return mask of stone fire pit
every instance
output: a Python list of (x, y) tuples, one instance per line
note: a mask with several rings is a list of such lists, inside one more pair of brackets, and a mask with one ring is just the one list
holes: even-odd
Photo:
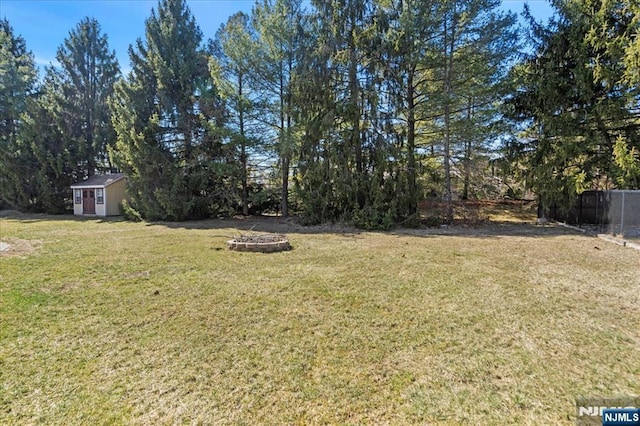
[(230, 250), (252, 252), (274, 252), (290, 250), (290, 244), (286, 236), (281, 234), (267, 234), (263, 235), (242, 235), (226, 242)]

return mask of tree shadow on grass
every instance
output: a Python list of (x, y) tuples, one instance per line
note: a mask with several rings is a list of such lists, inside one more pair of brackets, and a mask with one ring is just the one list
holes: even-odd
[[(529, 222), (507, 221), (489, 221), (476, 225), (457, 224), (450, 226), (407, 228), (398, 228), (387, 231), (367, 231), (343, 224), (304, 225), (296, 218), (285, 218), (277, 216), (237, 216), (229, 218), (224, 218), (178, 222), (159, 221), (153, 222), (145, 222), (144, 226), (155, 227), (164, 227), (172, 229), (215, 230), (231, 229), (239, 234), (274, 233), (291, 234), (331, 234), (352, 237), (356, 237), (364, 233), (376, 233), (399, 236), (410, 236), (430, 238), (451, 236), (455, 237), (494, 238), (509, 236), (540, 238), (581, 233), (555, 224), (538, 224)], [(35, 223), (45, 221), (63, 221), (105, 223), (127, 222), (122, 216), (107, 217), (64, 215), (56, 215), (23, 213), (12, 210), (2, 210), (0, 214), (0, 219), (7, 219), (16, 220), (22, 223)], [(232, 237), (238, 235), (228, 235)]]
[(455, 237), (496, 238), (508, 236), (539, 238), (576, 234), (580, 233), (555, 224), (538, 224), (529, 222), (505, 221), (489, 221), (476, 226), (460, 225), (433, 227), (405, 228), (398, 228), (387, 231), (368, 231), (341, 224), (328, 224), (309, 226), (303, 225), (293, 218), (286, 219), (281, 217), (265, 216), (242, 217), (238, 216), (231, 218), (206, 220), (186, 222), (150, 222), (147, 226), (162, 226), (174, 229), (232, 229), (241, 234), (248, 233), (317, 234), (332, 234), (344, 236), (356, 237), (364, 233), (374, 233), (399, 236), (410, 236), (430, 238), (451, 236)]
[(299, 234), (328, 234), (351, 235), (355, 236), (365, 231), (347, 225), (337, 224), (307, 225), (302, 224), (297, 218), (285, 218), (277, 216), (236, 216), (229, 218), (223, 218), (204, 220), (177, 222), (149, 222), (146, 226), (162, 226), (173, 229), (232, 229), (244, 234), (259, 233), (277, 233), (286, 234), (290, 233)]
[(29, 213), (25, 213), (14, 210), (0, 210), (0, 219), (6, 219), (15, 220), (24, 223), (31, 223), (55, 221), (91, 222), (106, 223), (123, 222), (127, 221), (121, 216), (110, 216), (106, 217), (93, 215), (79, 216), (68, 213), (62, 214)]

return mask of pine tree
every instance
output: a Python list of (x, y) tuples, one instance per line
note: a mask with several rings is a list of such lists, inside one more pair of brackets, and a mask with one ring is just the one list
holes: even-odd
[(305, 128), (299, 167), (296, 182), (300, 196), (305, 199), (303, 211), (307, 220), (314, 223), (329, 220), (349, 221), (364, 228), (388, 228), (398, 217), (396, 197), (402, 197), (394, 179), (386, 178), (392, 158), (396, 158), (389, 148), (388, 139), (383, 136), (385, 126), (380, 113), (380, 64), (385, 60), (380, 57), (382, 37), (378, 23), (385, 20), (374, 1), (347, 0), (333, 2), (313, 2), (317, 9), (312, 17), (314, 40), (307, 45), (306, 64), (307, 72), (298, 84), (297, 110), (306, 118), (300, 120)]
[(17, 36), (7, 20), (3, 18), (0, 22), (0, 205), (11, 206), (24, 210), (30, 210), (36, 208), (33, 204), (37, 196), (36, 192), (35, 177), (39, 167), (31, 149), (30, 144), (19, 136), (21, 122), (27, 109), (27, 105), (34, 94), (37, 76), (33, 54), (27, 50), (25, 41), (21, 36)]
[[(585, 36), (585, 41), (594, 48), (607, 54), (594, 58), (594, 73), (596, 79), (603, 81), (623, 77), (618, 82), (636, 88), (640, 87), (640, 40), (637, 35), (640, 31), (640, 4), (635, 0), (616, 0), (612, 1), (592, 0), (583, 0), (582, 8), (590, 18), (591, 23)], [(621, 69), (622, 76), (616, 73)], [(618, 68), (617, 71), (612, 65)]]
[(444, 199), (447, 206), (445, 216), (448, 223), (453, 220), (453, 207), (452, 198), (456, 148), (462, 145), (463, 159), (471, 159), (473, 143), (469, 139), (485, 133), (483, 140), (487, 141), (495, 134), (475, 129), (470, 136), (469, 126), (479, 118), (484, 125), (499, 118), (495, 105), (501, 103), (507, 95), (502, 88), (507, 77), (507, 66), (514, 58), (518, 48), (515, 15), (498, 12), (499, 0), (472, 0), (458, 1), (452, 0), (441, 4), (440, 23), (434, 43), (431, 72), (433, 81), (430, 106), (435, 142), (441, 146), (444, 172)]
[(301, 46), (302, 51), (299, 67), (307, 72), (294, 75), (292, 94), (294, 121), (299, 124), (300, 145), (294, 178), (294, 188), (303, 220), (310, 224), (317, 224), (335, 219), (333, 208), (335, 199), (331, 184), (330, 165), (335, 162), (335, 153), (332, 135), (335, 131), (333, 124), (335, 113), (334, 93), (331, 82), (330, 52), (327, 48), (329, 36), (318, 19), (314, 17), (309, 17), (308, 30)]
[(115, 140), (115, 132), (112, 125), (107, 100), (112, 95), (115, 82), (120, 78), (119, 66), (114, 51), (109, 50), (107, 34), (102, 34), (100, 24), (94, 18), (84, 18), (70, 33), (58, 49), (56, 57), (61, 66), (48, 68), (54, 113), (57, 117), (57, 124), (63, 139), (62, 143), (73, 156), (70, 161), (77, 165), (73, 178), (77, 182), (97, 172), (109, 172), (116, 171), (108, 155), (108, 148)]
[[(106, 146), (114, 140), (114, 134), (107, 108), (107, 98), (119, 73), (115, 53), (109, 53), (106, 36), (100, 34), (100, 28), (98, 22), (87, 18), (80, 22), (58, 50), (57, 58), (61, 68), (49, 67), (37, 93), (30, 96), (14, 92), (8, 106), (20, 104), (21, 113), (18, 128), (16, 119), (5, 121), (13, 124), (3, 162), (7, 168), (15, 168), (5, 180), (13, 182), (14, 190), (8, 188), (2, 191), (13, 204), (22, 209), (52, 213), (62, 213), (68, 210), (70, 205), (69, 185), (83, 179), (97, 171), (110, 170), (106, 155)], [(35, 72), (31, 58), (31, 65), (23, 64), (22, 71), (30, 82), (23, 88), (34, 87)], [(16, 114), (17, 108), (6, 108), (7, 113)]]
[(420, 140), (419, 133), (430, 117), (426, 107), (432, 101), (429, 84), (433, 77), (430, 71), (434, 54), (434, 41), (439, 31), (439, 21), (442, 17), (441, 2), (404, 0), (389, 3), (385, 9), (388, 24), (384, 27), (382, 59), (385, 91), (390, 94), (389, 101), (385, 103), (390, 124), (386, 128), (395, 135), (398, 142), (397, 165), (400, 169), (394, 174), (399, 178), (397, 196), (402, 217), (415, 218), (417, 214), (417, 202), (421, 195), (418, 185), (419, 166), (418, 155)]
[(52, 213), (63, 213), (69, 210), (71, 204), (69, 186), (73, 183), (82, 180), (98, 171), (107, 171), (112, 169), (106, 157), (107, 146), (115, 137), (108, 112), (107, 99), (119, 74), (114, 52), (109, 53), (106, 35), (100, 34), (100, 27), (97, 21), (86, 18), (73, 29), (58, 51), (57, 59), (61, 65), (57, 68), (53, 66), (48, 67), (38, 94), (31, 99), (25, 112), (19, 135), (24, 147), (33, 155), (37, 169), (31, 181), (31, 209)]
[(291, 170), (291, 162), (295, 155), (298, 143), (293, 115), (293, 81), (299, 69), (301, 46), (304, 35), (302, 4), (302, 0), (265, 0), (257, 3), (253, 11), (253, 26), (256, 31), (261, 48), (258, 54), (263, 60), (255, 64), (254, 71), (257, 85), (264, 95), (260, 101), (261, 112), (275, 136), (274, 147), (278, 157), (278, 164), (281, 186), (281, 213), (284, 218), (289, 215), (289, 181)]
[(219, 132), (224, 123), (224, 110), (208, 68), (208, 57), (202, 46), (202, 34), (184, 0), (162, 0), (147, 20), (145, 42), (139, 39), (129, 51), (132, 69), (128, 77), (117, 84), (111, 104), (114, 125), (118, 136), (114, 154), (117, 164), (129, 177), (129, 191), (133, 206), (144, 218), (177, 220), (206, 217), (226, 211), (236, 202), (234, 178), (236, 167), (232, 150), (224, 144)]
[[(536, 51), (515, 69), (521, 85), (511, 104), (512, 116), (531, 125), (520, 139), (510, 146), (515, 171), (539, 197), (542, 205), (547, 209), (555, 205), (565, 212), (572, 207), (576, 194), (588, 189), (608, 189), (620, 184), (626, 187), (633, 187), (639, 183), (635, 177), (634, 155), (640, 148), (640, 138), (638, 122), (638, 86), (630, 83), (627, 59), (619, 42), (637, 23), (630, 14), (623, 12), (625, 2), (621, 0), (605, 3), (576, 0), (554, 3), (558, 17), (546, 27), (533, 23), (537, 42)], [(601, 10), (613, 12), (604, 19)], [(600, 35), (594, 39), (594, 31)]]
[(585, 5), (593, 10), (592, 23), (585, 37), (586, 43), (598, 53), (592, 60), (594, 65), (594, 80), (608, 88), (608, 90), (620, 93), (630, 113), (627, 120), (622, 125), (625, 129), (614, 130), (616, 140), (613, 147), (613, 156), (612, 177), (620, 188), (629, 189), (640, 188), (640, 137), (637, 122), (639, 115), (636, 107), (640, 104), (640, 40), (637, 35), (640, 31), (640, 3), (631, 0), (603, 1), (590, 0)]
[(249, 16), (241, 12), (231, 16), (226, 23), (217, 31), (215, 40), (210, 43), (212, 75), (228, 107), (229, 117), (227, 124), (231, 131), (231, 137), (239, 153), (240, 173), (240, 195), (243, 215), (249, 215), (249, 187), (248, 183), (249, 167), (249, 152), (256, 139), (251, 137), (250, 121), (255, 121), (254, 111), (255, 93), (255, 83), (251, 81), (253, 68), (258, 59), (256, 55), (257, 49), (256, 42)]

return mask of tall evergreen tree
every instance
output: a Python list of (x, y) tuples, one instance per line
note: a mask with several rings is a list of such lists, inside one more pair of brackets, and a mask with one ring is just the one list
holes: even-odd
[(98, 20), (84, 17), (70, 33), (58, 49), (56, 57), (61, 66), (48, 68), (47, 72), (50, 76), (52, 102), (63, 143), (72, 157), (68, 160), (78, 166), (71, 177), (76, 181), (81, 180), (98, 172), (111, 172), (115, 169), (108, 155), (108, 148), (116, 140), (107, 101), (112, 94), (114, 85), (120, 76), (119, 66), (114, 51), (109, 50), (107, 35), (102, 33)]
[[(515, 16), (496, 12), (498, 2), (474, 0), (459, 5), (455, 2), (346, 0), (337, 2), (316, 2), (317, 42), (314, 63), (309, 78), (318, 94), (300, 109), (312, 112), (316, 123), (331, 122), (335, 130), (324, 128), (315, 145), (304, 144), (301, 171), (298, 181), (303, 192), (323, 190), (314, 200), (323, 200), (327, 204), (315, 209), (332, 219), (352, 220), (366, 227), (383, 227), (417, 218), (417, 201), (423, 195), (418, 183), (423, 172), (422, 163), (428, 148), (444, 154), (443, 166), (449, 178), (447, 187), (451, 193), (451, 171), (457, 146), (464, 146), (462, 153), (469, 171), (477, 150), (483, 148), (495, 133), (493, 128), (499, 117), (495, 105), (501, 101), (504, 92), (498, 89), (504, 80), (508, 63), (518, 47), (514, 31)], [(472, 131), (475, 123), (493, 130)], [(318, 102), (317, 108), (324, 113), (313, 113), (312, 102)], [(331, 188), (321, 183), (332, 182)]]
[[(452, 194), (453, 190), (453, 171), (456, 148), (462, 144), (463, 157), (469, 160), (472, 154), (469, 149), (474, 145), (470, 141), (469, 126), (477, 119), (483, 118), (478, 122), (487, 125), (487, 117), (498, 117), (495, 105), (503, 101), (507, 94), (502, 89), (507, 75), (508, 67), (515, 57), (518, 47), (515, 15), (499, 12), (499, 0), (452, 0), (441, 4), (440, 24), (434, 42), (432, 76), (434, 84), (429, 107), (432, 111), (434, 135), (442, 148), (444, 175), (444, 199), (447, 205), (445, 217), (449, 223), (453, 218)], [(484, 132), (484, 141), (491, 140), (492, 132)], [(475, 135), (481, 135), (483, 130), (474, 130)]]
[(31, 149), (29, 142), (19, 137), (20, 125), (23, 120), (29, 100), (34, 94), (37, 76), (33, 54), (27, 50), (25, 40), (20, 36), (16, 35), (8, 20), (4, 19), (0, 21), (0, 204), (11, 206), (25, 210), (34, 209), (33, 203), (37, 196), (35, 177), (39, 167)]
[(115, 53), (109, 52), (106, 35), (102, 35), (97, 21), (85, 17), (72, 31), (58, 50), (57, 59), (61, 67), (49, 66), (37, 97), (30, 101), (19, 135), (35, 157), (38, 168), (34, 182), (38, 209), (49, 213), (63, 213), (70, 208), (69, 185), (82, 180), (98, 171), (108, 171), (113, 170), (107, 159), (107, 145), (113, 142), (115, 135), (108, 112), (107, 99), (119, 74)]
[(439, 32), (439, 24), (442, 17), (441, 2), (405, 0), (381, 2), (386, 5), (387, 23), (384, 29), (384, 41), (382, 54), (383, 74), (385, 78), (384, 89), (390, 96), (385, 104), (390, 125), (386, 128), (393, 133), (398, 143), (398, 154), (396, 158), (400, 169), (395, 174), (398, 180), (398, 192), (397, 196), (403, 216), (409, 217), (417, 215), (417, 204), (421, 194), (418, 187), (419, 164), (418, 155), (421, 127), (430, 119), (426, 106), (433, 101), (430, 93), (433, 76), (429, 69), (433, 67), (434, 51), (434, 40)]
[[(12, 131), (13, 145), (6, 150), (7, 159), (2, 162), (9, 167), (18, 167), (13, 173), (14, 186), (22, 189), (15, 192), (3, 191), (19, 208), (60, 214), (69, 208), (69, 185), (98, 171), (110, 170), (106, 155), (107, 145), (112, 142), (115, 136), (107, 109), (107, 99), (119, 74), (115, 53), (108, 51), (107, 38), (101, 34), (98, 22), (87, 18), (81, 21), (58, 50), (57, 58), (61, 68), (48, 67), (38, 94), (30, 97), (26, 103), (24, 95), (14, 93), (12, 103), (21, 102), (22, 115), (19, 129), (14, 125)], [(35, 75), (35, 70), (29, 74)]]
[[(592, 23), (585, 37), (587, 44), (598, 53), (594, 60), (594, 79), (607, 87), (609, 91), (619, 91), (630, 113), (629, 121), (637, 120), (640, 115), (637, 108), (640, 103), (640, 40), (637, 36), (640, 32), (640, 3), (628, 0), (609, 1), (591, 0), (585, 2), (585, 6), (593, 14), (590, 19)], [(617, 132), (613, 150), (614, 174), (613, 179), (619, 188), (630, 189), (640, 188), (640, 139), (637, 125), (634, 131)]]
[(231, 16), (227, 22), (217, 31), (215, 40), (211, 42), (210, 49), (212, 56), (212, 75), (227, 105), (229, 114), (227, 126), (232, 128), (230, 134), (235, 146), (239, 152), (240, 180), (240, 195), (243, 215), (249, 215), (249, 187), (248, 183), (249, 167), (249, 152), (256, 139), (251, 137), (250, 121), (256, 121), (252, 115), (256, 96), (254, 92), (255, 83), (251, 82), (253, 68), (258, 60), (256, 56), (257, 50), (256, 42), (249, 16), (240, 12)]
[(394, 179), (387, 178), (388, 173), (398, 176), (389, 169), (394, 153), (388, 149), (388, 139), (383, 135), (384, 127), (380, 112), (381, 63), (388, 58), (381, 59), (380, 53), (383, 36), (378, 25), (384, 18), (375, 2), (356, 0), (330, 2), (314, 2), (316, 9), (313, 20), (315, 39), (308, 49), (305, 81), (300, 81), (298, 89), (297, 108), (305, 117), (304, 141), (296, 181), (299, 193), (306, 201), (304, 211), (308, 221), (344, 220), (369, 228), (387, 227), (397, 219), (399, 211), (395, 197), (402, 194)]
[(59, 106), (59, 94), (61, 89), (51, 73), (47, 73), (41, 86), (38, 95), (29, 101), (27, 110), (19, 134), (20, 139), (27, 143), (38, 164), (38, 169), (35, 175), (36, 206), (38, 211), (54, 214), (60, 214), (68, 211), (71, 205), (71, 200), (69, 186), (76, 181), (81, 164), (79, 161), (77, 140), (66, 138), (62, 130), (64, 121)]
[(111, 104), (114, 125), (118, 136), (115, 153), (117, 164), (129, 175), (129, 191), (133, 205), (143, 217), (151, 219), (182, 219), (205, 217), (224, 211), (235, 202), (234, 179), (235, 167), (232, 151), (223, 143), (218, 131), (224, 120), (224, 111), (208, 68), (208, 57), (202, 46), (202, 34), (184, 0), (162, 0), (147, 20), (145, 41), (139, 40), (129, 51), (132, 69), (128, 77), (116, 85), (116, 92)]
[[(536, 51), (515, 69), (522, 85), (511, 103), (513, 116), (531, 125), (522, 137), (507, 148), (514, 161), (514, 169), (538, 195), (544, 208), (554, 205), (566, 210), (572, 206), (575, 195), (586, 189), (607, 189), (617, 186), (637, 188), (639, 184), (637, 152), (640, 148), (640, 137), (638, 121), (638, 85), (630, 84), (626, 58), (619, 41), (637, 24), (632, 15), (624, 12), (624, 0), (608, 2), (575, 0), (554, 3), (557, 10), (556, 19), (547, 28), (533, 22), (537, 43)], [(601, 13), (603, 9), (614, 12), (605, 19)], [(594, 39), (594, 31), (601, 35)]]
[(294, 179), (296, 197), (298, 201), (304, 221), (311, 224), (321, 223), (334, 219), (335, 196), (329, 164), (334, 164), (335, 152), (333, 138), (335, 131), (333, 120), (336, 112), (330, 60), (332, 54), (329, 45), (330, 36), (325, 30), (318, 16), (310, 17), (308, 31), (301, 48), (302, 50), (300, 68), (307, 71), (294, 76), (292, 95), (293, 110), (295, 122), (299, 123), (300, 146)]
[(260, 103), (263, 115), (275, 134), (274, 148), (278, 156), (278, 165), (281, 184), (281, 214), (286, 218), (289, 213), (289, 182), (291, 171), (291, 162), (297, 149), (296, 124), (293, 119), (293, 81), (301, 63), (300, 48), (305, 33), (303, 23), (302, 0), (265, 0), (257, 3), (253, 11), (253, 25), (257, 34), (261, 48), (258, 54), (262, 57), (262, 61), (255, 64), (254, 74), (257, 80), (257, 87), (264, 93)]
[(337, 186), (337, 207), (342, 214), (364, 208), (366, 201), (366, 177), (363, 153), (363, 117), (365, 113), (365, 94), (363, 84), (368, 73), (367, 64), (370, 57), (365, 49), (367, 41), (366, 30), (370, 24), (369, 19), (372, 15), (372, 2), (357, 0), (343, 0), (320, 5), (320, 12), (325, 16), (331, 36), (332, 56), (330, 60), (333, 70), (332, 83), (335, 106), (335, 120), (338, 130), (333, 141), (337, 146), (337, 156), (333, 159), (336, 167), (333, 179)]

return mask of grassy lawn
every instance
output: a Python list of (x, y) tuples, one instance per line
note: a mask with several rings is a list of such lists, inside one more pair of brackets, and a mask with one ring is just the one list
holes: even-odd
[[(153, 224), (65, 217), (8, 215), (0, 219), (0, 238), (17, 249), (0, 255), (0, 424), (25, 423), (70, 424), (161, 424), (184, 423), (229, 424), (574, 424), (576, 395), (640, 395), (640, 252), (560, 228), (508, 222), (480, 226), (367, 233), (328, 228), (302, 228), (276, 219), (255, 221), (224, 220), (178, 224)], [(285, 231), (295, 249), (275, 254), (240, 253), (226, 250), (225, 240), (254, 225), (256, 231)]]

